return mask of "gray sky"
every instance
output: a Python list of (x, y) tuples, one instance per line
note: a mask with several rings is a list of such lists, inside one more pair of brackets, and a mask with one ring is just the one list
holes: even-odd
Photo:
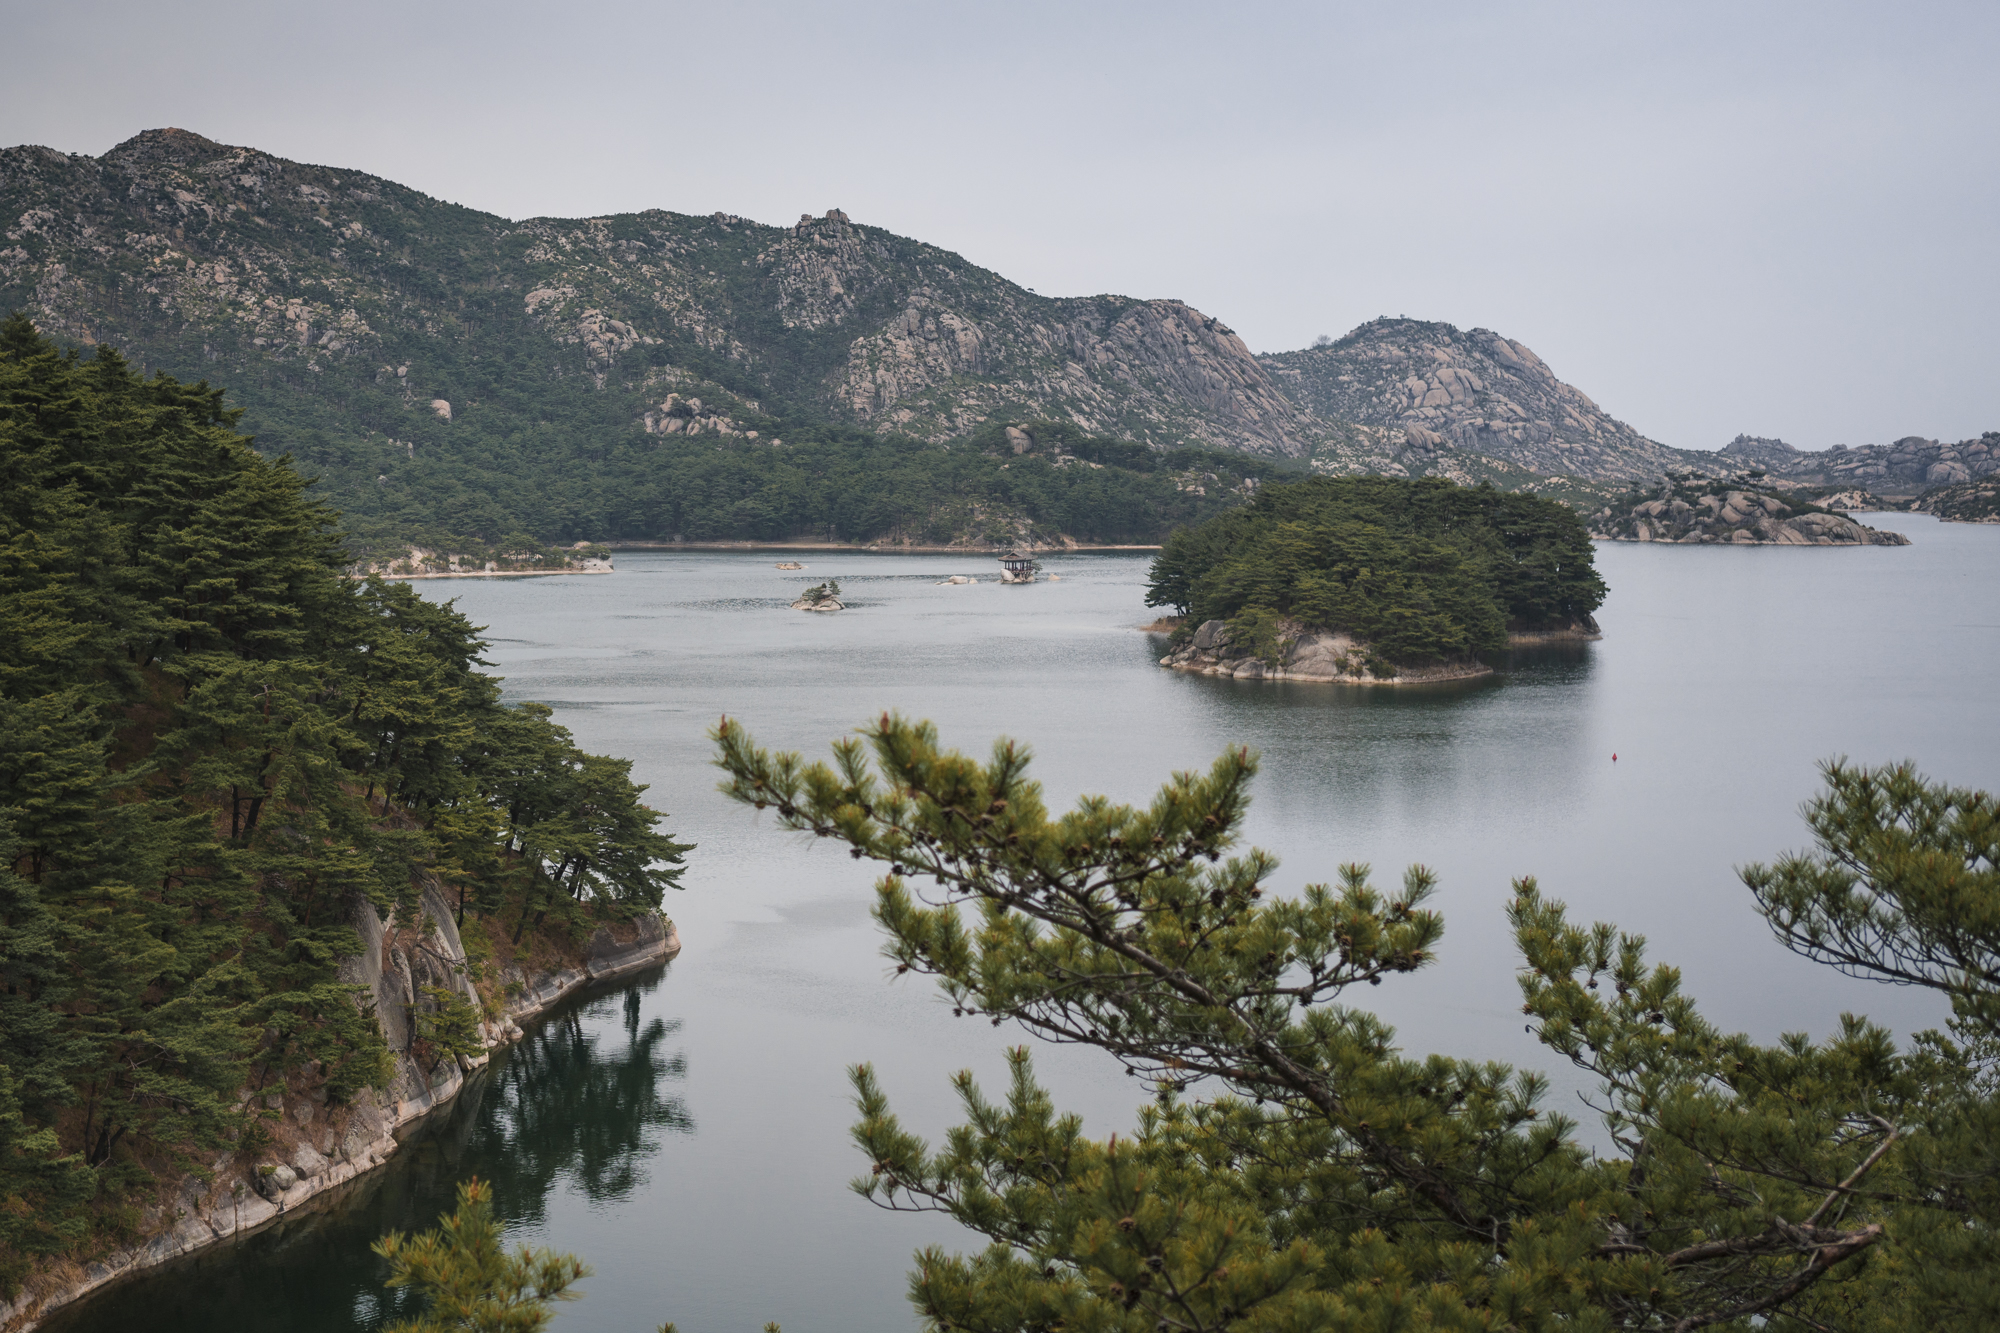
[(142, 129), (171, 125), (307, 161), (356, 168), (507, 217), (720, 209), (779, 224), (828, 208), (956, 251), (1042, 293), (1178, 297), (1229, 323), (1258, 351), (1287, 350), (1385, 313), (1491, 327), (1527, 344), (1613, 414), (1671, 445), (1715, 449), (1740, 430), (1810, 447), (2000, 430), (2000, 79), (2000, 4), (1694, 4), (986, 3), (459, 3), (76, 3), (60, 6), (5, 0), (14, 55), (0, 87), (0, 140), (96, 154)]

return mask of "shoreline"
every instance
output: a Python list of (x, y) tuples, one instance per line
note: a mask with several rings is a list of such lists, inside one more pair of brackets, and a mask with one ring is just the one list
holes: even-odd
[(35, 1291), (32, 1277), (11, 1302), (0, 1306), (0, 1333), (30, 1333), (46, 1317), (99, 1290), (216, 1245), (258, 1232), (388, 1163), (414, 1127), (454, 1101), (474, 1074), (490, 1065), (493, 1053), (524, 1038), (523, 1023), (532, 1023), (578, 990), (670, 962), (682, 950), (677, 928), (667, 920), (659, 936), (591, 954), (578, 966), (543, 975), (505, 1006), (495, 1019), (482, 1023), (483, 1053), (474, 1059), (460, 1059), (414, 1095), (382, 1102), (394, 1089), (367, 1089), (354, 1100), (348, 1144), (372, 1126), (374, 1133), (309, 1179), (301, 1179), (273, 1201), (229, 1172), (239, 1154), (233, 1148), (216, 1160), (208, 1183), (191, 1173), (175, 1197), (177, 1222), (145, 1240), (88, 1263), (68, 1265), (76, 1274)]
[[(1226, 621), (1206, 621), (1191, 640), (1159, 659), (1160, 666), (1182, 672), (1221, 678), (1373, 686), (1418, 686), (1472, 680), (1495, 674), (1495, 668), (1475, 659), (1401, 668), (1392, 676), (1375, 676), (1365, 664), (1373, 649), (1342, 631), (1308, 631), (1284, 642), (1283, 665), (1272, 665), (1260, 657), (1244, 654), (1229, 655)], [(1508, 632), (1509, 649), (1552, 643), (1597, 641), (1603, 636), (1592, 620), (1556, 629)], [(1139, 628), (1147, 633), (1164, 633), (1178, 627), (1178, 622), (1165, 618)]]
[(1257, 658), (1204, 661), (1193, 659), (1177, 662), (1170, 656), (1161, 659), (1161, 665), (1185, 673), (1232, 679), (1365, 686), (1406, 686), (1443, 684), (1476, 679), (1495, 674), (1494, 668), (1483, 663), (1448, 663), (1431, 666), (1399, 669), (1396, 676), (1378, 677), (1357, 673), (1295, 672), (1269, 666)]
[(1016, 547), (979, 547), (944, 545), (861, 545), (832, 542), (659, 542), (635, 541), (603, 541), (596, 544), (611, 550), (656, 551), (804, 551), (863, 554), (909, 554), (993, 555), (1008, 549), (1026, 549), (1038, 554), (1052, 555), (1101, 552), (1155, 552), (1163, 549), (1158, 545), (1109, 545), (1087, 544)]
[(532, 577), (545, 577), (569, 575), (607, 575), (617, 572), (610, 568), (592, 569), (516, 570), (488, 570), (418, 573), (358, 573), (347, 576), (354, 579), (377, 577), (389, 580)]
[[(861, 546), (849, 543), (784, 542), (664, 542), (632, 540), (596, 543), (606, 549), (623, 551), (790, 552), (798, 553), (991, 556), (1005, 550), (1022, 548), (919, 545), (877, 545)], [(414, 573), (352, 572), (345, 576), (356, 581), (375, 576), (387, 580), (546, 577), (573, 575), (606, 575), (618, 572), (612, 567), (586, 568), (505, 570), (468, 570)], [(1163, 549), (1157, 545), (1076, 544), (1026, 548), (1037, 554), (1056, 555), (1073, 554), (1155, 552)]]

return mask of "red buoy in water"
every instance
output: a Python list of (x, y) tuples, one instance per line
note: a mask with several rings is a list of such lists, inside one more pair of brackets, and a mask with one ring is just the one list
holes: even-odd
[(1613, 761), (1616, 762), (1618, 757), (1615, 751), (1612, 757)]

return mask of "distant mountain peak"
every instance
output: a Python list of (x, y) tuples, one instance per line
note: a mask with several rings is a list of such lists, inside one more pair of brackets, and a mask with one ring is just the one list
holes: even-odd
[(179, 164), (199, 162), (240, 150), (180, 128), (168, 127), (143, 131), (112, 148), (99, 160), (107, 164), (148, 163), (165, 162)]
[(1446, 322), (1381, 316), (1324, 345), (1259, 358), (1289, 397), (1321, 418), (1400, 432), (1411, 444), (1430, 445), (1431, 441), (1512, 462), (1539, 472), (1591, 477), (1643, 477), (1683, 462), (1679, 454), (1608, 415), (1580, 390), (1560, 380), (1533, 350), (1488, 328), (1462, 330)]

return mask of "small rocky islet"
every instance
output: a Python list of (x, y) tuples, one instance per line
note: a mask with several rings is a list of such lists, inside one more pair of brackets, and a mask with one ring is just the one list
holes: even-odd
[(790, 604), (791, 609), (810, 612), (825, 613), (837, 612), (846, 609), (845, 604), (841, 599), (839, 584), (835, 581), (830, 580), (806, 590)]

